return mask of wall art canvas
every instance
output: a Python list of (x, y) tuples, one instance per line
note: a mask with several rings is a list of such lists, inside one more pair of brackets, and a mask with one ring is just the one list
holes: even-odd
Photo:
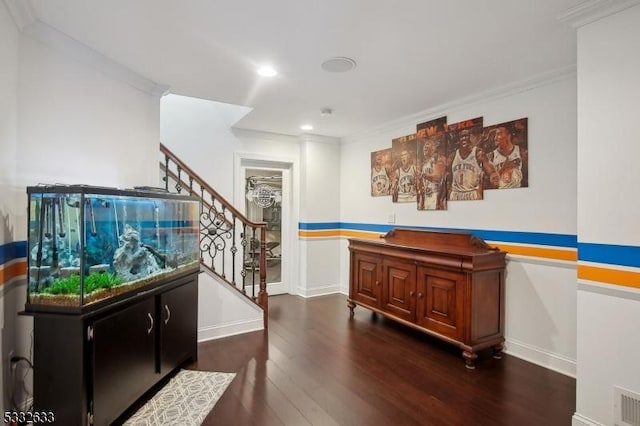
[(491, 182), (485, 179), (485, 189), (504, 189), (528, 187), (528, 118), (520, 119), (485, 127), (483, 133), (482, 145), (488, 159), (496, 170), (499, 177), (498, 182)]
[(416, 138), (416, 133), (392, 139), (392, 155), (393, 159), (392, 172), (392, 182), (391, 189), (392, 201), (398, 203), (417, 203), (416, 184), (416, 153), (417, 149)]
[(460, 130), (464, 128), (478, 128), (482, 129), (483, 123), (483, 117), (476, 117), (476, 118), (465, 120), (450, 124), (447, 124), (446, 131), (453, 131)]
[(417, 157), (418, 161), (417, 170), (418, 173), (416, 185), (417, 199), (417, 210), (446, 210), (447, 206), (446, 163), (446, 152), (445, 133), (442, 132), (427, 136), (424, 130), (417, 131)]
[(418, 124), (416, 128), (418, 134), (422, 134), (424, 136), (431, 136), (442, 133), (446, 132), (447, 128), (447, 116), (442, 117)]
[[(480, 142), (483, 133), (481, 118), (448, 126), (447, 137), (447, 188), (449, 201), (472, 200), (482, 200), (484, 196), (484, 188), (485, 174), (491, 184), (498, 184), (498, 176), (493, 166), (487, 159)], [(475, 120), (475, 125), (470, 123)]]
[(371, 197), (390, 196), (392, 167), (393, 162), (392, 157), (392, 148), (387, 148), (387, 149), (371, 152)]

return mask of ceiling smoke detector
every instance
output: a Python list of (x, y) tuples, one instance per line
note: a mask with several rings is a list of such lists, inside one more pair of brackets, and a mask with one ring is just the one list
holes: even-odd
[(333, 112), (332, 109), (327, 107), (328, 108), (322, 108), (320, 111), (320, 115), (323, 116), (330, 116), (332, 113)]
[(356, 67), (356, 63), (353, 59), (345, 57), (334, 57), (326, 60), (321, 64), (321, 68), (327, 72), (340, 73), (349, 71)]

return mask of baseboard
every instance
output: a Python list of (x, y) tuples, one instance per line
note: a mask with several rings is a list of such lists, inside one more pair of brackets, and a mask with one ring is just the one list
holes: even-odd
[(524, 360), (541, 366), (546, 368), (574, 378), (576, 377), (576, 360), (571, 359), (564, 357), (516, 340), (510, 339), (506, 339), (505, 346), (505, 352), (510, 355), (520, 358)]
[(575, 414), (572, 417), (572, 421), (571, 426), (606, 426), (602, 424), (594, 421), (577, 413), (573, 413)]
[(263, 318), (258, 319), (224, 324), (215, 326), (202, 328), (198, 329), (198, 342), (208, 341), (245, 333), (262, 330), (264, 329)]
[(326, 295), (333, 294), (342, 292), (339, 285), (331, 285), (333, 286), (319, 287), (311, 289), (302, 288), (298, 287), (297, 291), (300, 296), (307, 298)]

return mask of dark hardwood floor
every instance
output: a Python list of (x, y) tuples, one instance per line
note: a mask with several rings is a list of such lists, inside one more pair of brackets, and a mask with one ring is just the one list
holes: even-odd
[(465, 368), (460, 349), (380, 317), (359, 306), (350, 320), (345, 295), (331, 295), (309, 299), (285, 295), (269, 297), (269, 332), (257, 332), (206, 342), (199, 345), (198, 361), (185, 367), (194, 369), (237, 373), (236, 377), (205, 420), (204, 425), (352, 425), (356, 426), (391, 425), (500, 425), (534, 426), (570, 425), (575, 408), (575, 380), (571, 378), (505, 354), (501, 360), (492, 359), (490, 351), (481, 353), (475, 371)]

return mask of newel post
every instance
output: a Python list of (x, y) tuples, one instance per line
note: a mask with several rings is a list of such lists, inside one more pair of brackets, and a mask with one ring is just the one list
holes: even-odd
[(268, 327), (268, 295), (266, 289), (266, 277), (267, 273), (266, 270), (267, 266), (266, 257), (266, 226), (262, 226), (260, 229), (260, 243), (259, 272), (260, 288), (258, 298), (258, 303), (263, 309), (263, 321), (265, 329)]

